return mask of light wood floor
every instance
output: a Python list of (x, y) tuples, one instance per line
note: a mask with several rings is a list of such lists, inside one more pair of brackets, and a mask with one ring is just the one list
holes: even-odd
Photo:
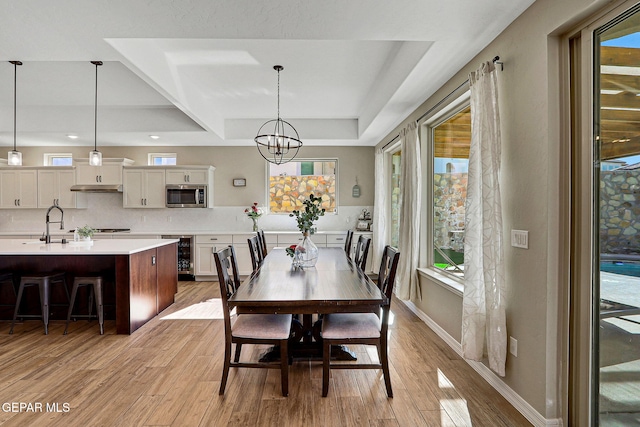
[[(394, 322), (390, 329), (390, 358), (394, 398), (387, 399), (380, 373), (372, 370), (353, 370), (333, 371), (328, 398), (321, 398), (321, 363), (316, 361), (296, 361), (291, 367), (288, 399), (280, 395), (279, 370), (231, 369), (225, 396), (218, 396), (222, 363), (224, 334), (222, 320), (163, 320), (162, 316), (220, 295), (216, 282), (180, 282), (176, 304), (130, 336), (116, 335), (114, 321), (105, 322), (105, 335), (99, 336), (97, 323), (80, 320), (71, 325), (69, 335), (63, 336), (64, 322), (51, 323), (49, 335), (45, 337), (40, 321), (30, 320), (16, 325), (14, 335), (8, 335), (9, 322), (0, 322), (0, 413), (0, 424), (7, 426), (268, 426), (524, 426), (531, 425), (423, 323), (398, 300), (393, 301)], [(39, 404), (43, 412), (11, 412), (10, 402)], [(375, 357), (375, 350), (354, 345), (360, 361)], [(245, 346), (243, 358), (250, 359), (265, 349)], [(58, 412), (47, 412), (46, 404), (58, 404)]]

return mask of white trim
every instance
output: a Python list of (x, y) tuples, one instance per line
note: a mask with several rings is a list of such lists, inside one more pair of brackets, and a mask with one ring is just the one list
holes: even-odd
[(429, 278), (435, 283), (450, 291), (458, 296), (463, 297), (464, 289), (464, 285), (459, 281), (453, 278), (446, 274), (438, 272), (437, 270), (428, 268), (417, 268), (418, 274), (423, 277)]
[[(562, 419), (558, 418), (554, 419), (546, 419), (518, 394), (501, 380), (491, 369), (481, 362), (464, 359), (469, 365), (513, 406), (517, 410), (529, 421), (535, 426), (544, 427), (563, 427)], [(431, 329), (452, 349), (462, 358), (462, 351), (461, 344), (450, 335), (432, 319), (422, 311), (411, 301), (401, 301)]]

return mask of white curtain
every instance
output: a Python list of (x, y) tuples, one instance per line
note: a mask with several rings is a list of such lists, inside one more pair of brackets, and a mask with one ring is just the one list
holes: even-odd
[(486, 62), (480, 69), (470, 74), (472, 135), (470, 147), (467, 192), (465, 207), (465, 236), (464, 253), (465, 283), (463, 300), (462, 335), (463, 357), (474, 360), (482, 360), (485, 342), (490, 368), (501, 376), (505, 376), (506, 346), (506, 326), (504, 302), (505, 294), (505, 283), (503, 245), (502, 211), (499, 182), (501, 147), (500, 122), (498, 104), (497, 74), (493, 62)]
[(397, 272), (396, 293), (400, 299), (421, 300), (420, 286), (417, 273), (420, 243), (419, 238), (421, 212), (421, 185), (422, 181), (421, 174), (420, 148), (417, 122), (413, 122), (401, 131), (400, 136), (402, 138), (401, 153), (400, 186), (401, 196), (399, 230), (399, 242), (400, 258)]
[[(389, 201), (388, 194), (389, 182), (385, 179), (376, 179), (375, 190), (373, 216), (373, 220), (372, 224), (373, 228), (372, 253), (372, 261), (373, 271), (377, 273), (381, 261), (384, 248), (387, 242), (386, 238), (387, 234), (387, 210)], [(375, 155), (375, 177), (385, 177), (385, 154), (382, 149), (378, 149)]]

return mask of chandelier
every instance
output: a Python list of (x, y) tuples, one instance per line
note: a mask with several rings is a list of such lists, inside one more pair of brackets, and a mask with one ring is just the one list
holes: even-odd
[(278, 75), (277, 108), (277, 119), (267, 121), (260, 127), (255, 138), (254, 138), (259, 152), (262, 157), (269, 162), (279, 165), (293, 160), (303, 144), (295, 128), (288, 122), (280, 118), (280, 72), (285, 68), (280, 65), (276, 65), (272, 68), (277, 71)]

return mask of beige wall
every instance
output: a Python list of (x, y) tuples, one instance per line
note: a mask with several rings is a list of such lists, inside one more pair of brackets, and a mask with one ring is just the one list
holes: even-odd
[[(567, 309), (565, 300), (558, 313), (557, 301), (567, 284), (559, 282), (560, 270), (568, 268), (559, 258), (569, 244), (561, 238), (561, 213), (564, 202), (560, 200), (561, 170), (569, 166), (560, 163), (562, 149), (570, 142), (560, 138), (560, 50), (560, 40), (556, 36), (608, 2), (583, 0), (538, 0), (509, 27), (391, 133), (380, 140), (379, 147), (391, 140), (409, 121), (417, 119), (467, 79), (469, 73), (498, 54), (504, 63), (504, 71), (498, 73), (503, 142), (501, 180), (507, 285), (506, 303), (507, 333), (518, 340), (518, 357), (507, 354), (506, 376), (501, 380), (546, 419), (562, 418), (565, 414), (567, 398), (563, 391), (566, 369), (561, 363), (563, 349), (557, 346), (568, 338), (560, 320)], [(460, 340), (462, 297), (442, 295), (442, 288), (422, 276), (422, 300), (413, 302), (454, 338)], [(510, 246), (510, 229), (529, 230), (529, 250), (517, 249)]]
[[(214, 182), (214, 206), (242, 206), (257, 202), (262, 206), (266, 205), (266, 162), (258, 153), (255, 147), (117, 147), (105, 146), (99, 148), (105, 158), (110, 157), (117, 158), (124, 157), (134, 160), (136, 165), (146, 165), (148, 152), (177, 152), (179, 165), (215, 165)], [(374, 206), (374, 147), (303, 147), (297, 158), (338, 158), (338, 206)], [(91, 147), (57, 147), (53, 148), (35, 147), (19, 147), (23, 154), (23, 165), (28, 166), (38, 166), (43, 164), (43, 154), (55, 152), (71, 152), (75, 158), (87, 158)], [(357, 176), (362, 195), (358, 198), (352, 197), (352, 189)], [(233, 187), (232, 178), (246, 178), (247, 187)]]

